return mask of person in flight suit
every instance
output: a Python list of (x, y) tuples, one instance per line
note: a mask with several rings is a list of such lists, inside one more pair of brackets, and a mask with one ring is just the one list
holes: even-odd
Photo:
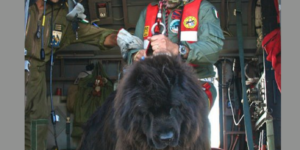
[[(67, 46), (72, 43), (84, 43), (98, 46), (102, 50), (107, 50), (113, 46), (117, 46), (116, 37), (117, 31), (114, 30), (96, 27), (88, 23), (81, 22), (77, 23), (79, 27), (76, 31), (77, 35), (72, 28), (72, 22), (67, 20), (66, 16), (69, 12), (65, 0), (48, 0), (47, 3), (43, 0), (37, 0), (29, 7), (27, 24), (25, 34), (25, 48), (27, 52), (24, 59), (29, 62), (28, 70), (25, 73), (25, 150), (46, 150), (46, 141), (48, 129), (48, 119), (50, 115), (50, 108), (46, 97), (47, 91), (46, 84), (45, 65), (50, 60), (51, 54), (51, 42), (53, 45), (53, 53), (60, 49)], [(44, 57), (40, 55), (43, 48)], [(42, 26), (45, 27), (43, 31), (41, 30)], [(45, 9), (45, 15), (44, 12), (44, 7)]]
[[(217, 11), (213, 5), (206, 0), (182, 0), (178, 1), (166, 0), (162, 0), (162, 1), (150, 3), (141, 13), (137, 23), (134, 35), (144, 41), (144, 47), (140, 49), (133, 49), (126, 51), (122, 51), (122, 55), (128, 64), (138, 61), (142, 58), (148, 56), (146, 53), (147, 48), (151, 46), (153, 51), (153, 55), (161, 53), (168, 53), (177, 56), (179, 55), (194, 68), (199, 78), (203, 83), (203, 87), (206, 93), (211, 108), (216, 98), (217, 94), (216, 88), (213, 83), (216, 73), (214, 70), (214, 65), (219, 57), (219, 52), (222, 50), (224, 37), (223, 32), (220, 26), (220, 22)], [(161, 2), (163, 4), (161, 13), (162, 15), (161, 22), (166, 26), (165, 34), (158, 34), (153, 35), (152, 30), (153, 25), (158, 21), (156, 19), (158, 15)], [(163, 32), (163, 25), (155, 25), (160, 27), (159, 32)]]

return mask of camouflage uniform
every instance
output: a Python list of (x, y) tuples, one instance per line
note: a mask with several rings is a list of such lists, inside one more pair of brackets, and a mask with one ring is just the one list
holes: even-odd
[[(42, 21), (43, 11), (39, 11), (36, 4), (30, 6), (26, 32), (25, 45), (27, 52), (25, 59), (29, 60), (30, 64), (29, 68), (30, 72), (25, 72), (25, 92), (26, 96), (25, 109), (25, 150), (46, 150), (46, 143), (48, 123), (48, 119), (50, 115), (50, 108), (48, 108), (49, 104), (46, 97), (47, 91), (46, 85), (45, 64), (49, 61), (51, 53), (51, 46), (49, 46), (51, 33), (51, 5), (47, 5), (44, 29), (44, 40), (45, 60), (40, 60), (41, 41), (42, 37), (38, 38), (37, 33), (41, 29)], [(105, 47), (104, 44), (105, 37), (112, 33), (116, 33), (116, 31), (97, 27), (87, 24), (79, 23), (78, 36), (78, 40), (76, 40), (76, 36), (72, 29), (71, 22), (66, 20), (66, 16), (68, 13), (68, 7), (60, 4), (55, 4), (53, 7), (53, 33), (59, 33), (54, 35), (58, 39), (59, 43), (53, 50), (54, 52), (59, 49), (67, 46), (72, 43), (84, 43), (98, 46), (102, 50), (106, 50), (110, 47)]]
[[(212, 4), (205, 0), (203, 0), (200, 6), (200, 10), (198, 15), (199, 21), (197, 37), (198, 35), (198, 41), (194, 43), (189, 43), (184, 41), (183, 44), (188, 47), (190, 51), (186, 60), (188, 62), (193, 64), (197, 64), (199, 67), (194, 68), (199, 78), (199, 79), (206, 80), (210, 78), (215, 77), (215, 72), (213, 66), (219, 58), (219, 51), (222, 50), (224, 37), (222, 30), (220, 26), (220, 21), (216, 13), (215, 8)], [(135, 35), (139, 37), (143, 41), (143, 36), (146, 12), (146, 9), (142, 11), (136, 26)], [(177, 33), (172, 32), (170, 28), (174, 19), (172, 19), (172, 13), (179, 8), (175, 8), (175, 9), (171, 10), (170, 14), (168, 16), (168, 38), (174, 43), (178, 43), (178, 37)], [(213, 98), (213, 103), (215, 100), (217, 92), (216, 89), (211, 82), (208, 82), (211, 86), (210, 90)], [(132, 55), (139, 50), (131, 50), (128, 54), (127, 61), (130, 65), (132, 62)], [(163, 15), (162, 21), (165, 25), (165, 15)], [(165, 14), (165, 10), (163, 10), (162, 14)], [(182, 4), (178, 7), (182, 7), (184, 5)], [(156, 3), (152, 3), (153, 5)]]

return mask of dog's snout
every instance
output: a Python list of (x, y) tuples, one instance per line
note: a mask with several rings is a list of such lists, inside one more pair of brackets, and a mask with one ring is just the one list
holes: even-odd
[(161, 135), (159, 135), (160, 140), (164, 141), (168, 141), (172, 139), (173, 139), (174, 135), (175, 134), (171, 131), (168, 132), (159, 134)]

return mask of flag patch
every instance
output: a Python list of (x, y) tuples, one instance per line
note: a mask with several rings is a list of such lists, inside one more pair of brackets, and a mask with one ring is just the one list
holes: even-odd
[(218, 18), (219, 18), (219, 15), (217, 10), (213, 7), (212, 7), (214, 14), (215, 17)]

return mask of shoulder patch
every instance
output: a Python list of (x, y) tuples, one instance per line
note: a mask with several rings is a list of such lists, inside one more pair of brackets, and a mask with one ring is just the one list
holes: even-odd
[(212, 6), (212, 10), (214, 14), (215, 18), (219, 18), (219, 15), (217, 10), (213, 7)]

